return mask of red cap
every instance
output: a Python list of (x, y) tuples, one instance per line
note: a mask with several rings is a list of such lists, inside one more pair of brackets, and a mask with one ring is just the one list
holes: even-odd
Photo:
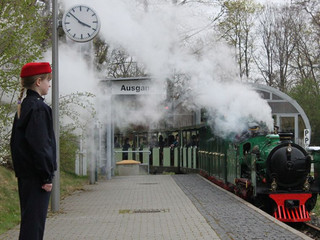
[(26, 64), (22, 67), (20, 77), (22, 78), (36, 75), (48, 73), (51, 73), (52, 71), (50, 64), (47, 62), (31, 62)]

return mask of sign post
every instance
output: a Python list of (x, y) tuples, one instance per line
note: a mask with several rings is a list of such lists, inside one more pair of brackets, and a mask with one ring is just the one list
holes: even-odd
[[(58, 29), (62, 23), (58, 18), (58, 0), (52, 0), (52, 23), (53, 21), (52, 30), (52, 69), (53, 67), (52, 76), (52, 99), (53, 121), (53, 125), (55, 133), (57, 149), (56, 156), (57, 154), (57, 171), (55, 172), (55, 176), (53, 180), (53, 186), (51, 198), (51, 210), (54, 212), (59, 211), (60, 205), (60, 156), (59, 139), (60, 135), (59, 120), (59, 73), (58, 68), (59, 64), (58, 59)], [(63, 28), (65, 31), (65, 33), (68, 37), (77, 42), (87, 42), (93, 39), (99, 32), (101, 23), (98, 16), (94, 10), (87, 6), (81, 5), (76, 5), (68, 10), (63, 17), (64, 22)], [(95, 25), (93, 27), (84, 22), (92, 21), (93, 17)], [(87, 33), (89, 26), (92, 31), (93, 32)], [(70, 11), (76, 11), (76, 13), (70, 14)], [(68, 23), (69, 29), (64, 25)], [(74, 31), (70, 36), (70, 30)], [(81, 11), (82, 8), (86, 9), (86, 11)], [(77, 12), (77, 17), (74, 16)], [(86, 35), (85, 34), (81, 31), (85, 31)], [(79, 20), (81, 17), (81, 21)]]
[(58, 29), (59, 25), (58, 20), (58, 5), (57, 0), (52, 0), (52, 17), (53, 23), (52, 32), (52, 70), (53, 68), (52, 75), (52, 99), (53, 121), (53, 125), (55, 133), (56, 142), (57, 170), (55, 173), (55, 176), (53, 180), (53, 185), (51, 197), (51, 211), (55, 212), (59, 211), (60, 207), (60, 157), (59, 138), (60, 134), (59, 123), (59, 87), (58, 54)]
[(113, 115), (112, 117), (113, 111), (112, 106), (113, 96), (118, 95), (134, 95), (149, 94), (155, 90), (151, 85), (151, 79), (148, 77), (134, 77), (130, 78), (118, 78), (102, 80), (100, 82), (106, 86), (107, 99), (106, 108), (107, 115), (107, 119), (106, 132), (107, 130), (106, 140), (107, 144), (106, 149), (106, 163), (105, 167), (106, 171), (106, 176), (108, 180), (112, 178), (113, 173), (115, 166), (114, 154), (113, 149), (114, 147), (113, 142), (114, 138), (113, 123)]
[(304, 129), (304, 143), (306, 149), (310, 144), (310, 129)]

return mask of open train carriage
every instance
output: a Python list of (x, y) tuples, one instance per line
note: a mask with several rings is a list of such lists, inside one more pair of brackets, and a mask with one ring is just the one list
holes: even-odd
[(198, 154), (199, 166), (200, 174), (206, 177), (211, 181), (220, 186), (226, 189), (230, 190), (229, 187), (227, 179), (227, 168), (228, 170), (227, 163), (227, 155), (229, 144), (229, 142), (223, 139), (218, 137), (213, 134), (211, 128), (207, 126), (199, 128), (199, 133), (200, 137)]

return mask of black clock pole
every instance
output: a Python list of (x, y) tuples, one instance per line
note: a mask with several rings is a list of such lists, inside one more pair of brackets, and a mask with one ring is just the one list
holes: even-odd
[(57, 152), (56, 151), (57, 159), (57, 171), (55, 172), (55, 176), (53, 180), (53, 187), (51, 197), (51, 211), (55, 212), (59, 211), (60, 207), (60, 155), (59, 138), (60, 134), (59, 121), (59, 87), (58, 54), (58, 29), (59, 25), (58, 18), (58, 0), (52, 0), (52, 23), (53, 21), (52, 30), (52, 88), (52, 99), (53, 121), (53, 125), (55, 133)]

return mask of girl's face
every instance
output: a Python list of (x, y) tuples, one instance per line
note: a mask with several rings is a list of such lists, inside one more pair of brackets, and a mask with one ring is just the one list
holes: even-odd
[(39, 94), (42, 96), (47, 95), (50, 87), (51, 87), (51, 78), (48, 77), (42, 80), (40, 78), (40, 82), (37, 83), (39, 83), (38, 86)]

